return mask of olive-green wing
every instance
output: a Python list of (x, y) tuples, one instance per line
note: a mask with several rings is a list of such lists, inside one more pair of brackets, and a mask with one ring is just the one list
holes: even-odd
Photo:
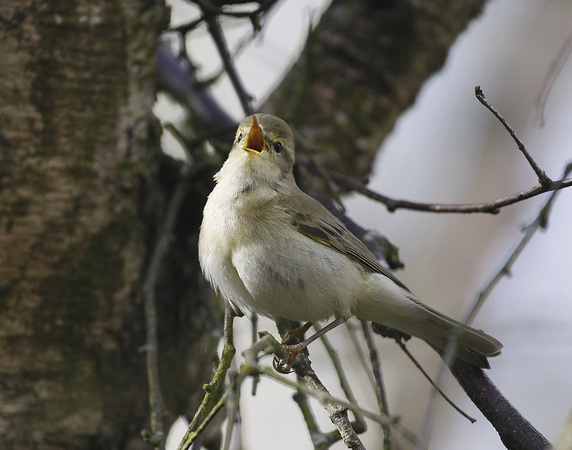
[[(406, 290), (410, 290), (389, 271), (381, 265), (368, 248), (352, 233), (348, 230), (342, 222), (333, 215), (320, 203), (305, 194), (300, 193), (300, 195), (290, 196), (287, 208), (293, 226), (302, 234), (345, 255), (361, 264), (370, 271), (382, 274)], [(291, 206), (295, 197), (295, 208)]]

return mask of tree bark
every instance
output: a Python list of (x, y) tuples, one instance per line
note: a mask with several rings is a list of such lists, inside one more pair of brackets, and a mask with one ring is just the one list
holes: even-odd
[(155, 96), (153, 59), (158, 33), (167, 25), (168, 13), (161, 1), (126, 1), (26, 2), (6, 0), (0, 9), (1, 70), (0, 75), (0, 261), (0, 447), (17, 449), (126, 448), (141, 440), (137, 437), (148, 421), (147, 390), (144, 353), (138, 350), (145, 342), (141, 305), (137, 301), (137, 288), (145, 257), (149, 230), (142, 219), (142, 206), (151, 162), (157, 158), (159, 143), (151, 111)]

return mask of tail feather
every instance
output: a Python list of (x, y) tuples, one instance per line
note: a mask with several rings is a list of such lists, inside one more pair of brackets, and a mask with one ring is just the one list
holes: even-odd
[(426, 341), (437, 349), (441, 355), (447, 350), (448, 345), (456, 345), (454, 356), (477, 367), (490, 368), (487, 358), (499, 355), (503, 346), (498, 340), (480, 330), (470, 327), (444, 315), (416, 301), (419, 308), (427, 312), (426, 324), (421, 332), (418, 336)]
[(455, 357), (475, 366), (483, 368), (490, 368), (487, 358), (499, 355), (503, 346), (498, 340), (483, 332), (456, 321), (425, 305), (418, 300), (408, 291), (404, 289), (398, 293), (393, 288), (391, 293), (386, 290), (382, 301), (372, 299), (358, 302), (353, 311), (357, 317), (385, 325), (424, 340), (437, 350), (441, 354), (445, 353), (450, 342), (456, 342)]

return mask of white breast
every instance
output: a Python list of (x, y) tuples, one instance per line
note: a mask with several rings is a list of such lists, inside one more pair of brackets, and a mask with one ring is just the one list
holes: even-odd
[(355, 288), (355, 280), (361, 278), (363, 271), (360, 266), (343, 255), (297, 232), (286, 216), (282, 218), (264, 214), (264, 209), (259, 210), (254, 218), (250, 212), (251, 220), (245, 221), (245, 200), (222, 201), (219, 184), (211, 194), (205, 208), (199, 243), (199, 259), (203, 272), (211, 284), (223, 297), (236, 304), (264, 315), (276, 318), (280, 317), (302, 321), (316, 321), (335, 316), (349, 317), (351, 308), (361, 292)]

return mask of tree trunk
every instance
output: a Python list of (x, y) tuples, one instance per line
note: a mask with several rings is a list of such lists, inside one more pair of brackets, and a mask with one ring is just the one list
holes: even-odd
[(161, 1), (126, 1), (26, 2), (7, 0), (2, 3), (0, 30), (2, 70), (0, 74), (0, 295), (0, 447), (21, 449), (126, 448), (148, 421), (145, 354), (138, 350), (145, 342), (141, 304), (136, 301), (138, 281), (146, 255), (146, 229), (141, 219), (141, 201), (150, 162), (157, 156), (159, 134), (154, 133), (151, 109), (155, 97), (153, 60), (158, 32), (167, 25), (168, 13)]

